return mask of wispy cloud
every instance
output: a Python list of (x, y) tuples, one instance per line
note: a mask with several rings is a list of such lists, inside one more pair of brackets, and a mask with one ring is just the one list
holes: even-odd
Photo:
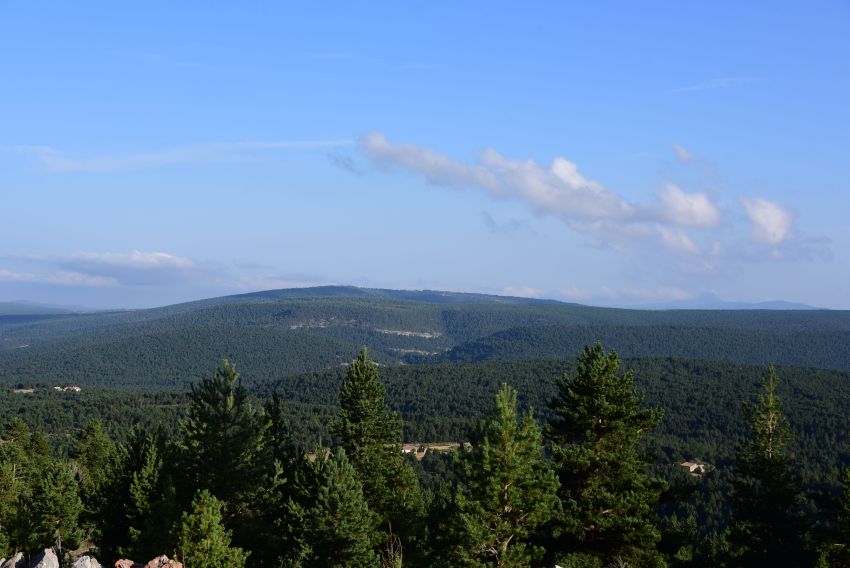
[(791, 212), (777, 203), (763, 198), (749, 198), (741, 197), (740, 202), (752, 225), (751, 237), (754, 242), (775, 245), (781, 243), (789, 237), (794, 218)]
[(694, 255), (700, 254), (700, 250), (687, 234), (681, 228), (672, 228), (660, 226), (657, 229), (662, 241), (667, 248), (672, 251)]
[(382, 133), (372, 132), (362, 135), (360, 145), (365, 154), (379, 165), (387, 167), (400, 166), (421, 174), (430, 184), (454, 187), (479, 187), (498, 194), (502, 193), (499, 180), (495, 174), (482, 165), (466, 165), (455, 161), (446, 156), (426, 148), (410, 144), (390, 144)]
[(264, 264), (242, 260), (226, 262), (202, 261), (164, 252), (145, 252), (136, 250), (128, 252), (81, 252), (63, 255), (37, 256), (0, 256), (0, 282), (10, 282), (69, 286), (134, 288), (141, 289), (164, 288), (210, 288), (230, 293), (280, 288), (304, 287), (332, 283), (322, 276), (281, 271)]
[(145, 270), (165, 268), (182, 269), (190, 269), (195, 268), (195, 263), (189, 259), (162, 252), (143, 252), (135, 250), (129, 253), (98, 253), (84, 252), (71, 255), (68, 260), (90, 266), (99, 266)]
[(591, 289), (572, 286), (555, 291), (550, 296), (569, 301), (591, 303), (596, 303), (608, 305), (613, 304), (628, 304), (667, 301), (679, 301), (691, 299), (696, 295), (678, 287), (663, 286), (656, 288), (626, 287), (620, 288), (604, 287)]
[(750, 83), (758, 82), (764, 79), (760, 77), (725, 77), (723, 78), (718, 78), (687, 86), (672, 89), (673, 93), (693, 92), (727, 88)]
[[(547, 167), (532, 160), (518, 160), (506, 157), (492, 149), (479, 152), (475, 161), (464, 163), (429, 148), (411, 144), (392, 144), (382, 133), (372, 132), (362, 136), (359, 143), (360, 150), (380, 168), (404, 170), (423, 177), (429, 184), (458, 189), (480, 190), (494, 198), (519, 200), (526, 203), (536, 214), (556, 216), (571, 229), (585, 236), (588, 244), (624, 252), (647, 251), (647, 247), (662, 247), (677, 257), (677, 266), (688, 266), (682, 272), (707, 272), (716, 270), (716, 263), (723, 258), (749, 261), (827, 258), (827, 243), (803, 245), (804, 238), (794, 230), (794, 215), (779, 203), (762, 198), (740, 198), (739, 204), (748, 220), (748, 227), (740, 224), (740, 215), (732, 215), (732, 207), (720, 207), (708, 191), (688, 191), (673, 183), (666, 183), (648, 199), (631, 201), (581, 172), (576, 164), (563, 157), (555, 157)], [(689, 167), (702, 168), (706, 161), (679, 145), (673, 145), (678, 158)], [(501, 230), (493, 218), (484, 214), (484, 225), (492, 231)], [(743, 235), (750, 230), (749, 240)]]
[[(92, 285), (166, 285), (184, 282), (196, 282), (211, 278), (216, 270), (208, 266), (202, 266), (190, 259), (163, 252), (152, 252), (132, 251), (127, 253), (115, 252), (81, 252), (64, 255), (38, 256), (19, 256), (5, 257), (6, 262), (26, 266), (29, 270), (16, 272), (22, 275), (19, 281), (36, 281), (46, 283)], [(7, 281), (13, 277), (7, 273)]]
[(504, 221), (497, 221), (488, 211), (481, 211), (482, 219), (486, 228), (493, 234), (513, 234), (523, 230), (535, 235), (537, 234), (527, 220), (512, 219), (508, 219)]
[(114, 278), (88, 275), (77, 272), (71, 272), (63, 271), (46, 274), (38, 274), (0, 269), (0, 281), (22, 282), (27, 283), (60, 285), (65, 286), (79, 286), (94, 287), (115, 286), (119, 283)]
[(674, 184), (668, 183), (657, 193), (658, 203), (651, 216), (657, 220), (666, 220), (669, 224), (705, 228), (711, 228), (716, 227), (720, 224), (721, 218), (719, 210), (706, 193), (702, 192), (686, 192)]
[(545, 292), (539, 289), (527, 286), (521, 286), (517, 287), (509, 286), (502, 289), (499, 293), (499, 295), (527, 298), (539, 298), (543, 296)]
[(625, 243), (634, 238), (654, 238), (674, 252), (693, 254), (697, 245), (682, 231), (659, 230), (658, 226), (689, 227), (699, 229), (714, 228), (720, 223), (720, 213), (707, 194), (700, 192), (687, 192), (674, 185), (667, 185), (659, 191), (654, 202), (631, 203), (621, 196), (581, 173), (576, 164), (563, 157), (555, 157), (547, 168), (531, 160), (517, 160), (506, 157), (491, 149), (479, 152), (476, 163), (466, 164), (427, 148), (411, 144), (390, 143), (382, 133), (373, 132), (364, 135), (360, 141), (361, 150), (378, 165), (387, 168), (397, 167), (422, 175), (430, 184), (460, 189), (469, 188), (483, 190), (495, 197), (520, 199), (531, 205), (537, 213), (557, 216), (575, 230), (587, 234), (600, 241)]
[(255, 291), (292, 288), (302, 288), (323, 285), (332, 284), (332, 282), (321, 280), (306, 279), (284, 275), (277, 276), (273, 275), (261, 275), (259, 276), (247, 276), (239, 277), (231, 281), (227, 282), (227, 286), (235, 290), (246, 291)]
[(690, 161), (694, 159), (693, 153), (683, 146), (679, 144), (672, 144), (672, 147), (676, 156), (679, 161), (686, 162)]
[(337, 151), (333, 151), (326, 154), (331, 163), (335, 166), (348, 172), (358, 176), (362, 176), (364, 172), (350, 155)]
[(219, 271), (207, 265), (201, 265), (191, 259), (163, 252), (144, 252), (136, 250), (128, 253), (108, 252), (82, 252), (51, 259), (53, 263), (64, 269), (75, 271), (85, 274), (113, 279), (121, 284), (145, 286), (200, 282), (211, 278)]
[(201, 144), (146, 152), (123, 154), (76, 155), (48, 146), (19, 145), (11, 147), (12, 150), (26, 154), (34, 158), (49, 170), (57, 172), (107, 172), (129, 170), (150, 169), (176, 165), (248, 161), (270, 156), (276, 152), (294, 150), (325, 150), (352, 145), (353, 140), (337, 139), (325, 140), (294, 140), (248, 141)]

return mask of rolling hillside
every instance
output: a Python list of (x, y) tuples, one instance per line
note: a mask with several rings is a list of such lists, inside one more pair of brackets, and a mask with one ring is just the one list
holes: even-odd
[(584, 345), (600, 339), (626, 357), (675, 357), (751, 363), (776, 363), (850, 371), (850, 358), (845, 347), (850, 339), (850, 312), (833, 311), (709, 310), (652, 311), (598, 308), (566, 303), (474, 294), (359, 289), (347, 287), (279, 290), (224, 297), (146, 310), (80, 314), (15, 314), (16, 319), (0, 320), (0, 382), (60, 382), (133, 388), (184, 388), (226, 356), (259, 381), (338, 367), (350, 361), (361, 346), (368, 346), (372, 357), (383, 365), (574, 357)]

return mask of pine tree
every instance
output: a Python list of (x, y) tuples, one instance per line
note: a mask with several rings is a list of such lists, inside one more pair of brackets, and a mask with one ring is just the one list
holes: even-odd
[(196, 495), (189, 511), (184, 513), (178, 535), (178, 557), (189, 568), (241, 568), (245, 566), (248, 554), (240, 548), (231, 547), (231, 532), (225, 529), (222, 523), (222, 515), (223, 503), (217, 499), (206, 489)]
[(370, 508), (376, 515), (377, 525), (388, 540), (393, 534), (401, 537), (403, 545), (410, 546), (420, 530), (420, 524), (424, 515), (424, 500), (414, 471), (405, 461), (401, 452), (401, 421), (396, 415), (389, 412), (384, 399), (385, 392), (374, 363), (369, 361), (365, 347), (357, 359), (350, 365), (342, 385), (339, 399), (340, 413), (331, 425), (331, 431), (339, 440), (363, 487), (363, 493)]
[(24, 546), (27, 535), (23, 516), (31, 495), (34, 474), (37, 470), (32, 465), (32, 457), (29, 453), (31, 434), (26, 424), (19, 418), (15, 418), (5, 425), (0, 436), (0, 557), (11, 555), (16, 550)]
[(265, 405), (265, 412), (268, 422), (268, 429), (266, 433), (266, 444), (267, 460), (269, 464), (279, 463), (285, 475), (299, 461), (304, 452), (294, 443), (287, 419), (284, 412), (283, 405), (276, 391)]
[(129, 538), (127, 547), (121, 552), (123, 556), (149, 558), (171, 548), (174, 526), (181, 516), (174, 486), (164, 469), (161, 449), (153, 438), (149, 438), (144, 445), (143, 458), (138, 470), (133, 472), (128, 487), (128, 500), (125, 511), (129, 525), (127, 530)]
[(83, 505), (78, 492), (78, 485), (70, 466), (58, 460), (47, 470), (33, 492), (29, 513), (29, 549), (35, 550), (47, 547), (55, 547), (61, 558), (63, 549), (72, 550), (79, 546), (80, 536), (78, 529), (78, 519), (83, 509)]
[(305, 458), (295, 482), (293, 497), (289, 501), (286, 517), (288, 521), (287, 531), (291, 536), (293, 544), (288, 560), (294, 566), (317, 567), (349, 566), (354, 567), (374, 567), (378, 565), (378, 557), (373, 550), (372, 536), (375, 519), (366, 502), (358, 476), (341, 448), (331, 455), (318, 448), (315, 460), (311, 462)]
[(254, 538), (246, 545), (252, 552), (252, 564), (259, 566), (277, 566), (277, 559), (291, 556), (293, 548), (292, 536), (287, 530), (287, 506), (294, 493), (295, 482), (305, 453), (294, 443), (281, 400), (274, 391), (271, 398), (265, 405), (265, 412), (269, 425), (266, 434), (265, 454), (263, 459), (267, 466), (267, 476), (274, 481), (264, 501), (259, 515), (254, 519), (255, 525), (252, 531)]
[[(92, 510), (95, 529), (94, 539), (97, 543), (101, 555), (106, 557), (135, 556), (136, 543), (130, 539), (133, 529), (141, 530), (144, 522), (139, 513), (140, 509), (148, 510), (148, 505), (138, 503), (138, 489), (135, 501), (129, 490), (140, 471), (147, 469), (150, 474), (152, 455), (161, 456), (164, 442), (156, 435), (135, 428), (126, 441), (118, 446), (104, 466), (104, 480), (99, 490), (90, 496), (90, 501), (87, 506)], [(159, 465), (162, 460), (153, 460)], [(174, 518), (168, 520), (173, 522)]]
[(842, 493), (837, 509), (832, 519), (834, 525), (831, 536), (822, 546), (816, 566), (843, 568), (850, 566), (850, 468), (845, 468), (841, 479)]
[(549, 519), (557, 502), (558, 480), (543, 455), (542, 434), (530, 411), (521, 420), (517, 415), (515, 391), (506, 384), (495, 398), (495, 415), (486, 419), (475, 434), (469, 450), (459, 449), (457, 456), (459, 488), (455, 503), (456, 513), (454, 521), (459, 542), (454, 548), (456, 564), (474, 566), (494, 565), (500, 567), (514, 567), (529, 566), (540, 559), (542, 552), (528, 545), (529, 538), (538, 527)]
[(199, 385), (192, 385), (190, 406), (183, 427), (183, 447), (187, 468), (191, 474), (190, 487), (209, 490), (215, 496), (225, 502), (228, 516), (241, 516), (250, 512), (250, 506), (257, 492), (264, 488), (263, 444), (267, 422), (261, 414), (249, 404), (247, 393), (234, 367), (226, 359), (211, 378), (204, 378)]
[(101, 422), (97, 420), (91, 420), (74, 440), (71, 455), (82, 468), (82, 484), (86, 492), (97, 492), (104, 480), (104, 475), (109, 461), (116, 448), (114, 443), (104, 431)]
[(732, 501), (733, 517), (730, 539), (735, 548), (736, 562), (740, 566), (804, 565), (812, 560), (803, 547), (807, 524), (802, 508), (803, 494), (801, 477), (793, 461), (790, 449), (793, 443), (793, 436), (777, 395), (778, 380), (772, 365), (763, 380), (763, 390), (755, 405), (745, 407), (752, 436), (740, 445), (736, 457)]
[(554, 465), (560, 482), (561, 512), (551, 526), (555, 539), (548, 547), (558, 551), (563, 565), (607, 563), (617, 558), (642, 566), (661, 565), (661, 559), (655, 548), (661, 536), (651, 518), (664, 484), (648, 477), (645, 464), (636, 449), (648, 431), (659, 423), (662, 416), (661, 409), (641, 409), (641, 397), (636, 394), (631, 373), (618, 375), (620, 360), (614, 351), (606, 354), (600, 343), (584, 349), (578, 358), (576, 375), (571, 379), (566, 373), (557, 383), (557, 396), (549, 403), (553, 414), (544, 432), (551, 444)]
[(80, 483), (80, 492), (84, 507), (80, 520), (84, 532), (89, 537), (97, 537), (98, 506), (101, 501), (100, 495), (108, 481), (111, 460), (116, 450), (115, 444), (103, 430), (102, 425), (99, 420), (91, 420), (74, 440), (71, 449), (71, 457), (75, 459)]

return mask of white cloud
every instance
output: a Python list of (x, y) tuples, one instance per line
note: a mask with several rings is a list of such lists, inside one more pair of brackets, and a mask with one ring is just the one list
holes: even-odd
[(199, 264), (191, 259), (164, 252), (146, 252), (136, 250), (129, 252), (81, 252), (64, 255), (38, 256), (13, 256), (5, 257), (8, 261), (24, 266), (37, 267), (26, 271), (20, 271), (20, 274), (38, 273), (32, 277), (39, 281), (46, 281), (46, 274), (54, 274), (52, 277), (56, 284), (65, 281), (69, 283), (84, 282), (83, 276), (89, 278), (88, 283), (94, 285), (167, 285), (193, 282), (198, 283), (211, 281), (222, 271), (220, 267), (210, 263)]
[(594, 303), (609, 304), (625, 303), (667, 301), (675, 300), (679, 301), (693, 298), (694, 294), (678, 287), (663, 286), (656, 288), (627, 287), (621, 288), (602, 287), (597, 289), (587, 289), (572, 287), (560, 290), (557, 295), (564, 300)]
[(677, 159), (683, 162), (690, 161), (694, 159), (694, 155), (686, 148), (679, 144), (673, 144), (672, 147), (676, 155)]
[(663, 244), (670, 250), (675, 252), (696, 255), (700, 254), (700, 250), (684, 231), (679, 228), (673, 228), (658, 226), (657, 229)]
[(478, 155), (482, 164), (500, 180), (503, 194), (524, 198), (539, 210), (568, 218), (595, 219), (603, 218), (614, 219), (624, 219), (633, 215), (635, 209), (619, 196), (606, 190), (598, 182), (585, 178), (574, 163), (557, 156), (547, 170), (531, 160), (519, 161), (506, 158), (493, 150), (488, 150)]
[[(555, 216), (573, 230), (587, 237), (588, 244), (603, 246), (625, 253), (648, 252), (648, 247), (662, 247), (675, 255), (688, 257), (691, 267), (694, 258), (719, 259), (741, 258), (738, 252), (745, 249), (734, 226), (725, 219), (721, 209), (706, 191), (689, 192), (672, 183), (662, 185), (654, 199), (632, 202), (583, 174), (575, 163), (563, 157), (555, 157), (547, 167), (532, 160), (511, 159), (491, 149), (480, 152), (473, 163), (463, 163), (431, 149), (411, 144), (396, 144), (388, 141), (382, 133), (374, 132), (361, 136), (359, 150), (381, 167), (397, 167), (424, 177), (428, 183), (460, 189), (469, 188), (481, 190), (493, 197), (522, 200), (538, 214)], [(758, 198), (740, 200), (753, 225), (752, 240), (773, 245), (789, 240), (793, 216), (777, 203)], [(680, 160), (704, 162), (682, 146), (673, 145)], [(789, 251), (768, 254), (760, 248), (757, 256), (763, 259), (788, 259)], [(716, 261), (705, 265), (714, 270)]]
[(792, 213), (777, 203), (763, 198), (745, 198), (741, 197), (740, 202), (752, 224), (751, 238), (755, 242), (774, 245), (781, 243), (789, 237), (793, 221)]
[(78, 272), (63, 271), (51, 275), (47, 277), (46, 282), (50, 283), (66, 285), (87, 286), (114, 286), (118, 285), (118, 281), (114, 278), (110, 277), (83, 274)]
[(114, 286), (119, 283), (113, 278), (88, 275), (77, 272), (63, 271), (42, 275), (30, 273), (18, 272), (2, 269), (0, 269), (0, 281), (6, 281), (60, 285), (75, 286), (101, 287), (106, 286)]
[[(464, 164), (432, 150), (414, 145), (389, 143), (383, 134), (373, 132), (363, 136), (360, 142), (361, 148), (367, 156), (380, 165), (401, 167), (423, 176), (429, 183), (458, 188), (480, 188), (495, 196), (522, 199), (539, 212), (558, 216), (576, 230), (591, 233), (600, 239), (609, 232), (647, 235), (654, 232), (639, 225), (652, 223), (701, 228), (713, 228), (720, 224), (720, 213), (707, 194), (700, 192), (687, 193), (673, 184), (664, 187), (658, 194), (658, 204), (632, 204), (616, 193), (608, 190), (600, 183), (583, 175), (576, 164), (562, 157), (555, 157), (549, 167), (544, 167), (532, 160), (516, 160), (508, 158), (491, 149), (481, 152), (475, 164)], [(597, 224), (602, 221), (610, 222), (599, 232)]]
[(491, 149), (481, 152), (475, 165), (464, 164), (429, 149), (414, 145), (389, 143), (382, 133), (368, 133), (361, 138), (361, 147), (365, 154), (380, 165), (401, 167), (423, 176), (432, 184), (461, 188), (479, 188), (496, 197), (510, 197), (523, 200), (540, 213), (557, 216), (571, 228), (590, 237), (593, 245), (603, 245), (622, 250), (632, 249), (637, 241), (648, 240), (659, 242), (667, 249), (678, 254), (699, 255), (700, 249), (680, 227), (711, 229), (720, 225), (720, 212), (706, 193), (685, 191), (670, 183), (659, 191), (655, 203), (632, 204), (616, 193), (608, 190), (600, 183), (583, 175), (576, 164), (562, 157), (555, 157), (549, 167), (543, 167), (532, 160), (521, 161), (508, 158)]
[(544, 295), (544, 291), (534, 288), (525, 286), (517, 287), (508, 286), (502, 289), (499, 293), (499, 295), (527, 298), (538, 298)]
[(13, 150), (33, 156), (47, 169), (58, 172), (105, 172), (129, 170), (149, 169), (175, 165), (247, 161), (261, 157), (269, 152), (298, 149), (326, 149), (352, 145), (352, 140), (278, 140), (274, 141), (249, 141), (202, 144), (131, 154), (109, 154), (89, 156), (73, 155), (48, 146), (13, 146)]
[(619, 196), (604, 189), (601, 184), (582, 176), (575, 164), (561, 157), (556, 157), (548, 169), (531, 160), (521, 161), (509, 159), (493, 150), (486, 150), (479, 155), (479, 163), (471, 165), (463, 164), (435, 151), (415, 145), (389, 143), (383, 134), (372, 132), (361, 137), (361, 149), (376, 163), (387, 166), (400, 166), (422, 175), (429, 183), (458, 188), (481, 188), (497, 196), (523, 198), (538, 210), (568, 218), (596, 219), (601, 218), (627, 218), (633, 214), (633, 207)]
[(285, 276), (243, 276), (231, 281), (226, 281), (225, 284), (233, 289), (242, 290), (258, 291), (275, 289), (302, 288), (325, 285), (331, 285), (331, 283), (321, 280), (312, 280), (293, 278)]
[(390, 144), (381, 133), (373, 132), (362, 135), (360, 142), (361, 148), (376, 163), (387, 166), (402, 166), (420, 173), (430, 184), (453, 187), (478, 187), (502, 194), (499, 181), (494, 174), (482, 166), (467, 166), (426, 148), (410, 144)]
[(72, 254), (69, 259), (93, 265), (141, 269), (156, 269), (165, 267), (181, 269), (190, 269), (195, 267), (195, 263), (189, 259), (162, 252), (143, 252), (136, 250), (129, 253), (97, 253), (87, 252)]
[(580, 288), (576, 286), (569, 286), (571, 287), (563, 288), (557, 291), (557, 296), (563, 299), (575, 302), (583, 301), (593, 297), (593, 293), (588, 290)]
[(720, 214), (717, 208), (712, 202), (706, 193), (700, 192), (687, 193), (674, 184), (667, 184), (657, 194), (660, 204), (659, 217), (672, 224), (702, 228), (712, 228), (718, 226), (720, 222)]

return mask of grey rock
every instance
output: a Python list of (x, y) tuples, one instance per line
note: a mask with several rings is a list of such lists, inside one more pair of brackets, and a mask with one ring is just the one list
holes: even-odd
[(24, 556), (22, 552), (18, 552), (17, 554), (0, 564), (0, 568), (28, 568), (28, 563)]
[(102, 568), (102, 566), (94, 557), (85, 555), (75, 559), (70, 568)]
[(59, 561), (56, 555), (52, 549), (47, 548), (33, 559), (32, 568), (59, 568)]

